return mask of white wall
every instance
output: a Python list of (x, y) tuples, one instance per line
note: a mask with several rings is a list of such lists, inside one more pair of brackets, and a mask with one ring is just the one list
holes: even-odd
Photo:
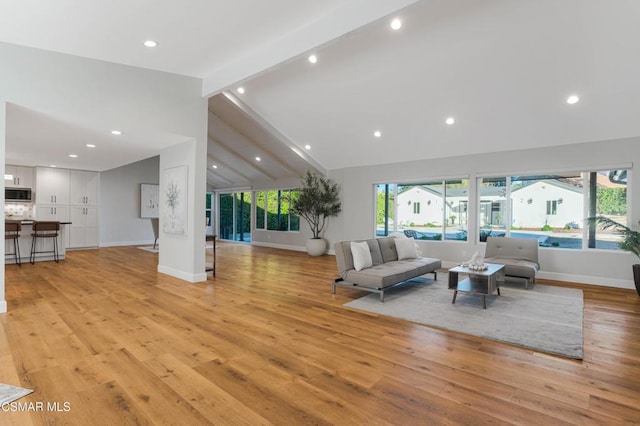
[[(0, 175), (4, 176), (5, 166), (5, 151), (4, 147), (5, 143), (5, 133), (6, 111), (6, 103), (0, 99), (0, 145), (3, 147), (0, 150)], [(7, 304), (5, 296), (5, 286), (4, 279), (5, 265), (3, 261), (0, 267), (0, 313), (7, 312)], [(4, 206), (4, 190), (1, 191), (0, 200)], [(2, 221), (0, 225), (0, 230), (4, 235), (4, 221)], [(4, 244), (1, 250), (4, 256)], [(2, 188), (4, 188), (4, 180), (3, 178)]]
[[(199, 79), (158, 72), (7, 44), (0, 42), (0, 146), (0, 164), (4, 164), (6, 111), (5, 102), (12, 102), (41, 112), (55, 112), (57, 117), (65, 117), (68, 121), (104, 126), (105, 130), (113, 128), (114, 123), (131, 122), (131, 118), (135, 117), (135, 130), (137, 134), (171, 135), (173, 140), (196, 140), (198, 146), (204, 145), (204, 149), (190, 152), (206, 162), (207, 100), (201, 97), (202, 81)], [(6, 311), (3, 273), (0, 283), (0, 311)], [(203, 184), (199, 185), (204, 205), (205, 163), (197, 169)], [(201, 271), (205, 271), (203, 259)]]
[(148, 159), (110, 170), (101, 173), (100, 186), (100, 246), (136, 245), (155, 242), (150, 219), (140, 217), (140, 184), (159, 184), (159, 155)]
[[(614, 169), (634, 163), (640, 164), (640, 137), (544, 148), (418, 161), (334, 170), (330, 171), (329, 176), (340, 184), (343, 203), (343, 213), (335, 221), (327, 236), (331, 241), (371, 238), (374, 234), (375, 218), (375, 201), (373, 185), (379, 183), (419, 182), (423, 180), (443, 178), (469, 177), (469, 241), (420, 241), (424, 255), (441, 258), (444, 264), (453, 264), (466, 260), (477, 250), (484, 251), (484, 243), (477, 243), (477, 215), (472, 213), (477, 211), (476, 196), (476, 177), (481, 176), (501, 176), (518, 175), (530, 172), (552, 172)], [(553, 248), (540, 248), (542, 270), (539, 276), (546, 278), (634, 289), (631, 265), (638, 262), (637, 258), (626, 252), (602, 250), (576, 250)], [(640, 187), (640, 173), (631, 170), (629, 178), (628, 195), (630, 222), (636, 227), (640, 218), (640, 197), (634, 197), (634, 190)]]

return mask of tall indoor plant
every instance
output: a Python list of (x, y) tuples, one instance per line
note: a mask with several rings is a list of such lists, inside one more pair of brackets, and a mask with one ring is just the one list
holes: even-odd
[[(596, 216), (588, 219), (588, 223), (593, 224), (600, 224), (602, 230), (611, 229), (616, 233), (622, 236), (622, 240), (618, 243), (619, 249), (630, 252), (637, 256), (640, 260), (640, 232), (632, 229), (622, 224), (604, 216)], [(640, 264), (637, 263), (632, 265), (633, 271), (634, 281), (637, 293), (640, 295)]]
[(292, 200), (291, 209), (293, 212), (304, 218), (312, 230), (313, 236), (306, 244), (307, 251), (310, 255), (317, 256), (324, 254), (327, 248), (327, 244), (322, 234), (325, 228), (327, 218), (338, 215), (341, 210), (341, 203), (339, 197), (339, 189), (337, 184), (333, 183), (327, 178), (312, 173), (309, 170), (301, 179), (300, 187), (296, 195)]

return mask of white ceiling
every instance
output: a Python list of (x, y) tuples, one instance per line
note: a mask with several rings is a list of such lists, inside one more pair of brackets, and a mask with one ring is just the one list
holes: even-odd
[[(230, 166), (210, 172), (209, 181), (219, 187), (233, 187), (272, 177), (276, 180), (310, 166), (319, 170), (618, 138), (640, 135), (640, 121), (635, 117), (640, 108), (640, 2), (633, 0), (354, 0), (272, 0), (158, 2), (149, 0), (97, 2), (80, 1), (0, 0), (0, 41), (203, 78), (203, 94), (234, 88), (240, 81), (247, 91), (233, 103), (225, 94), (210, 102), (210, 117), (224, 118), (225, 126), (209, 126), (209, 160)], [(11, 105), (8, 110), (7, 159), (31, 154), (12, 149), (11, 141), (42, 136), (41, 142), (56, 146), (64, 140), (95, 135), (95, 131), (77, 123), (48, 120), (48, 113)], [(135, 150), (114, 150), (110, 165), (146, 154)], [(251, 165), (252, 152), (261, 148), (274, 167)], [(403, 18), (403, 27), (395, 33), (387, 26), (394, 15)], [(140, 43), (149, 38), (160, 41), (158, 49), (148, 50)], [(574, 92), (582, 98), (577, 105), (567, 105), (564, 100)], [(318, 64), (309, 64), (305, 51), (318, 54)], [(450, 115), (457, 120), (452, 127), (443, 123)], [(293, 146), (309, 161), (290, 153)], [(373, 138), (374, 130), (381, 130), (382, 138)], [(231, 127), (223, 137), (218, 128)], [(392, 9), (409, 5), (395, 14)], [(53, 133), (64, 137), (46, 139)]]
[[(259, 49), (328, 14), (345, 1), (337, 0), (314, 1), (310, 0), (235, 0), (231, 1), (211, 0), (184, 0), (180, 1), (130, 0), (88, 1), (84, 0), (0, 0), (0, 41), (95, 59), (201, 78), (207, 77), (216, 70), (248, 53)], [(144, 48), (143, 42), (150, 39), (160, 43), (157, 49)]]
[[(636, 0), (434, 0), (420, 2), (398, 13), (405, 23), (399, 32), (392, 32), (385, 19), (317, 51), (318, 63), (313, 65), (301, 58), (243, 84), (247, 92), (241, 97), (254, 111), (298, 145), (311, 144), (313, 158), (328, 169), (584, 142), (640, 135), (640, 24), (640, 2)], [(568, 105), (565, 99), (574, 92), (580, 96), (580, 103)], [(445, 119), (451, 115), (457, 120), (453, 126), (446, 126)], [(379, 139), (373, 137), (375, 129), (384, 135)]]

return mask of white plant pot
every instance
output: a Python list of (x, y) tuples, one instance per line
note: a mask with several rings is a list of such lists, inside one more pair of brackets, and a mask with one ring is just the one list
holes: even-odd
[(307, 253), (312, 256), (320, 256), (326, 253), (327, 249), (327, 242), (323, 237), (318, 239), (311, 239), (307, 240), (306, 245)]

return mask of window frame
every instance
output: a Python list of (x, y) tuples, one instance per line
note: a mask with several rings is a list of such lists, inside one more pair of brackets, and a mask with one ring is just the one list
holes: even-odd
[[(292, 213), (290, 205), (286, 206), (287, 211), (286, 215), (287, 225), (287, 229), (269, 229), (269, 213), (268, 209), (269, 193), (272, 192), (279, 192), (277, 212), (279, 216), (282, 215), (283, 202), (287, 202), (288, 198), (284, 193), (290, 194), (295, 191), (299, 191), (299, 188), (273, 188), (269, 189), (253, 190), (254, 198), (255, 225), (254, 226), (256, 231), (273, 232), (281, 232), (300, 233), (300, 217)], [(258, 228), (258, 216), (257, 209), (260, 207), (263, 209), (263, 217), (262, 221), (263, 227)], [(259, 206), (257, 201), (259, 192), (265, 193), (263, 205)], [(297, 223), (299, 229), (292, 229), (292, 223)]]

